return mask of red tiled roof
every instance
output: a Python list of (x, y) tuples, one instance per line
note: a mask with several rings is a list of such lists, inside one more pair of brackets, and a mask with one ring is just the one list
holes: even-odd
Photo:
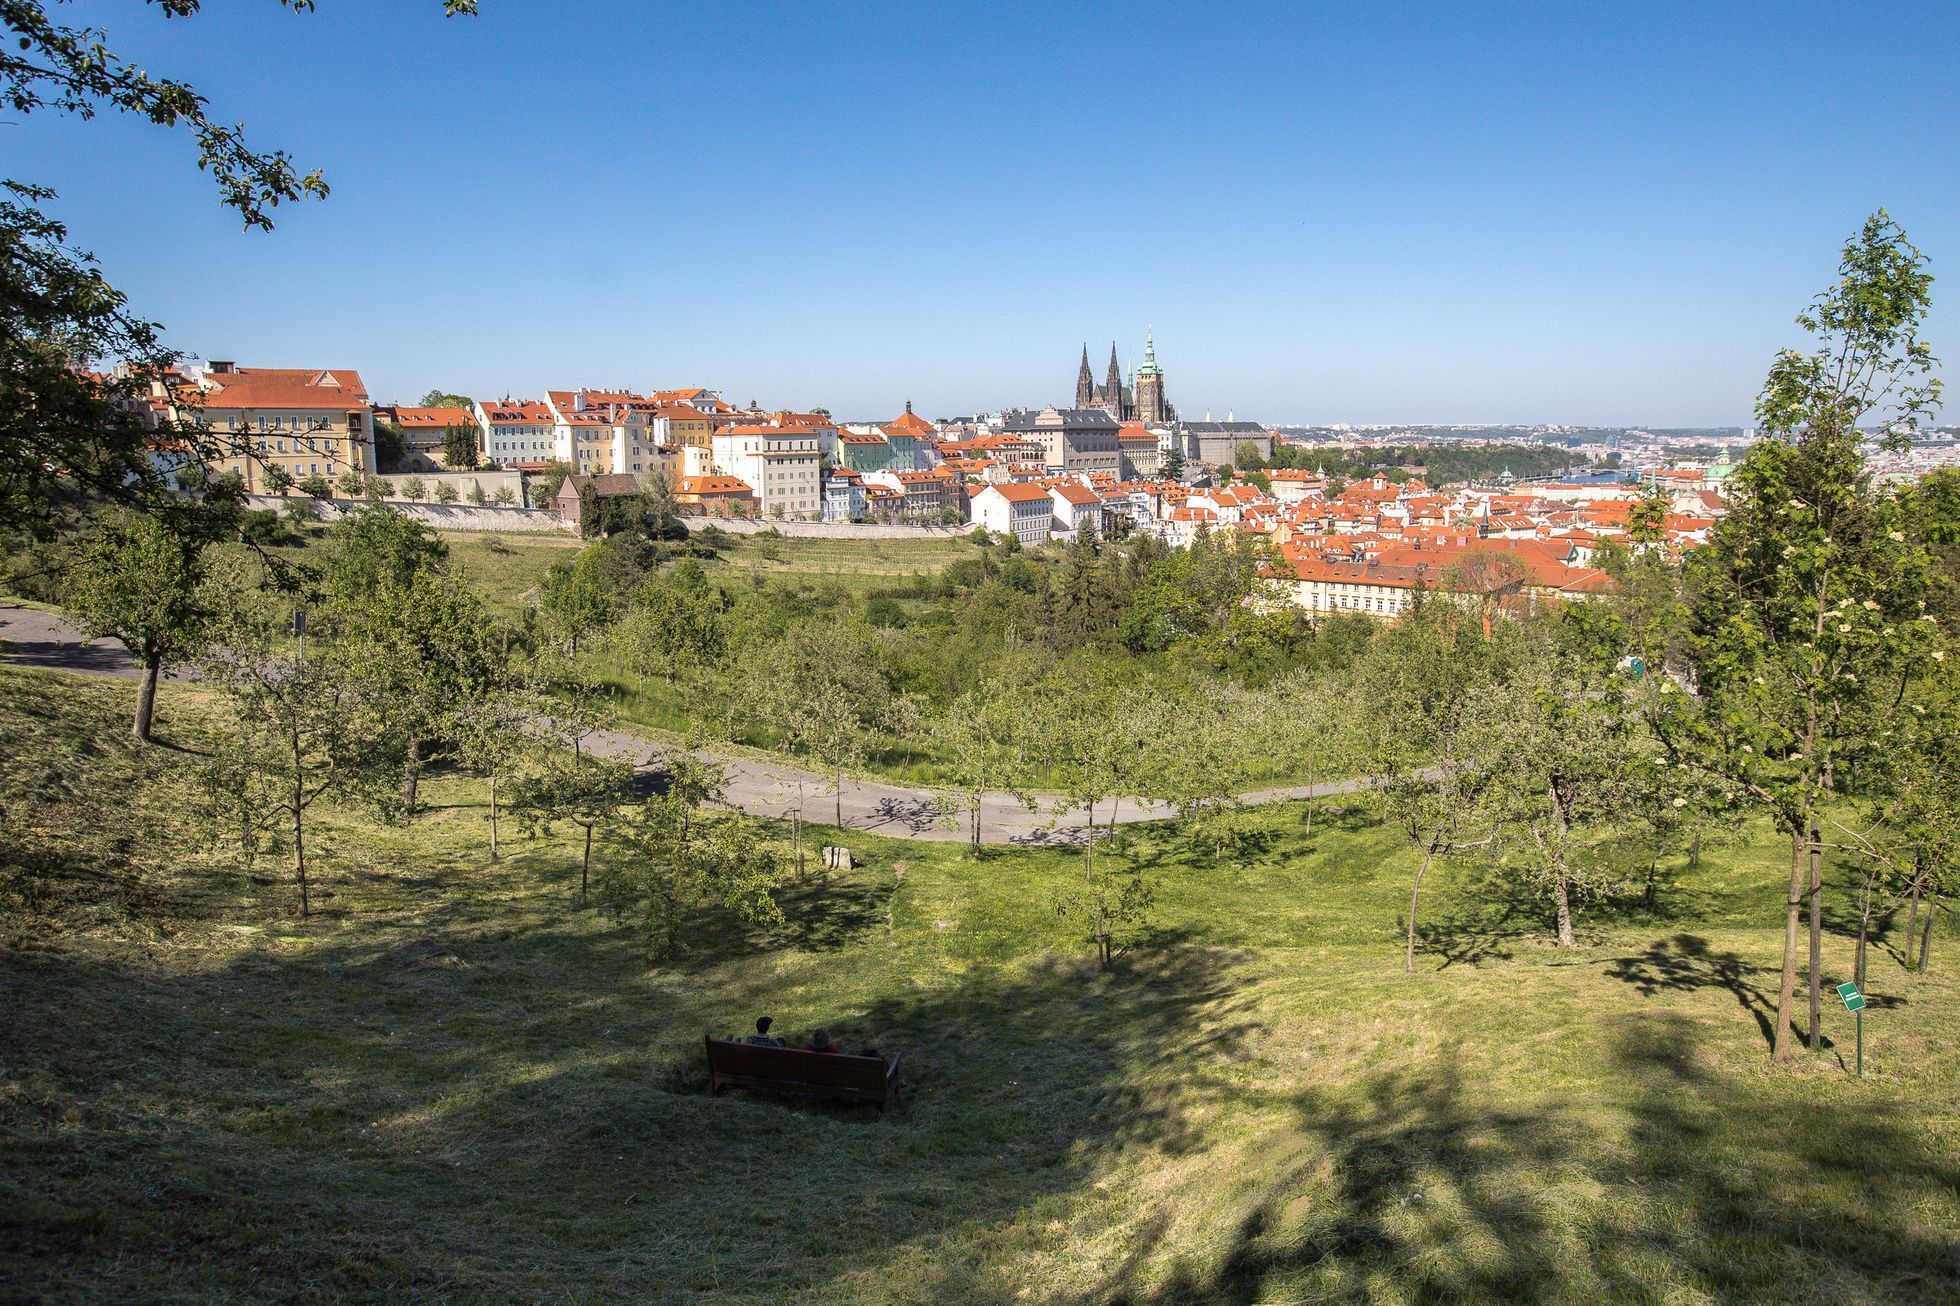
[(992, 485), (987, 489), (998, 494), (1011, 503), (1029, 503), (1039, 501), (1050, 502), (1048, 491), (1036, 485), (1024, 483), (1005, 482)]
[(475, 418), (469, 409), (458, 407), (397, 407), (396, 412), (396, 423), (405, 428), (422, 428), (475, 427)]
[(676, 486), (676, 492), (683, 494), (742, 494), (753, 495), (754, 491), (747, 483), (735, 477), (722, 474), (680, 478)]

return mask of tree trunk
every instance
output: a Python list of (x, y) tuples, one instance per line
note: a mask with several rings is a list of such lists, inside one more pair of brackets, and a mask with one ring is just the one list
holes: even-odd
[(1405, 956), (1405, 973), (1412, 973), (1417, 930), (1417, 914), (1420, 888), (1436, 849), (1436, 843), (1433, 839), (1426, 849), (1421, 863), (1413, 880), (1409, 912)]
[(305, 803), (302, 745), (296, 706), (291, 723), (291, 736), (293, 771), (292, 802), (294, 864), (300, 899), (300, 917), (305, 920), (310, 912), (310, 898), (304, 849), (303, 818)]
[(835, 773), (834, 787), (835, 807), (835, 823), (841, 831), (843, 824), (841, 809), (841, 796), (842, 774), (840, 763)]
[(411, 735), (404, 760), (401, 784), (401, 805), (404, 817), (412, 817), (416, 814), (419, 785), (419, 737)]
[(580, 907), (584, 907), (587, 903), (588, 894), (590, 858), (594, 826), (586, 825), (581, 871)]
[(1087, 825), (1087, 836), (1085, 842), (1085, 884), (1093, 884), (1093, 853), (1095, 829), (1093, 801), (1087, 805), (1088, 820)]
[(1805, 838), (1808, 823), (1807, 818), (1791, 827), (1791, 871), (1786, 903), (1785, 936), (1772, 1050), (1772, 1060), (1783, 1061), (1789, 1058), (1792, 1045), (1792, 1013), (1794, 1003), (1798, 939), (1807, 875), (1806, 860), (1807, 842)]
[(1821, 904), (1822, 866), (1821, 829), (1813, 825), (1810, 829), (1808, 903), (1808, 973), (1807, 978), (1809, 1017), (1808, 1045), (1813, 1052), (1821, 1049)]
[(160, 673), (161, 659), (158, 654), (151, 654), (145, 659), (143, 675), (139, 683), (133, 726), (133, 736), (139, 743), (151, 743), (155, 696)]
[(1563, 798), (1555, 778), (1548, 783), (1548, 795), (1555, 824), (1555, 840), (1549, 849), (1554, 873), (1554, 886), (1556, 911), (1557, 945), (1561, 948), (1573, 948), (1575, 943), (1572, 927), (1569, 888), (1569, 872), (1565, 852), (1569, 828), (1563, 804)]
[(1926, 973), (1929, 967), (1931, 942), (1938, 908), (1944, 896), (1935, 892), (1928, 900), (1925, 920), (1921, 932), (1918, 962), (1918, 971), (1922, 974)]
[(1854, 981), (1862, 988), (1865, 982), (1867, 946), (1870, 914), (1868, 908), (1861, 916), (1854, 961)]
[(490, 849), (491, 860), (495, 863), (499, 858), (498, 835), (498, 779), (496, 771), (492, 770), (489, 777), (490, 815), (491, 832)]
[(984, 801), (984, 791), (976, 794), (971, 813), (971, 839), (972, 853), (976, 860), (981, 856), (982, 841), (981, 808)]
[(300, 808), (296, 804), (293, 814), (294, 863), (299, 894), (300, 918), (306, 919), (310, 912), (309, 886), (303, 839), (303, 820)]
[(1924, 871), (1915, 874), (1911, 885), (1909, 918), (1905, 933), (1905, 948), (1904, 965), (1907, 970), (1914, 970), (1915, 947), (1921, 896), (1925, 881)]
[(1316, 805), (1316, 798), (1314, 792), (1314, 769), (1310, 763), (1306, 769), (1307, 788), (1304, 827), (1303, 833), (1304, 837), (1310, 838), (1311, 834)]

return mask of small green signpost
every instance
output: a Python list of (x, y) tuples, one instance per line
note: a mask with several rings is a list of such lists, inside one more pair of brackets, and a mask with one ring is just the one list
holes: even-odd
[(1866, 999), (1859, 989), (1855, 982), (1846, 982), (1837, 986), (1837, 992), (1846, 1009), (1855, 1014), (1857, 1026), (1857, 1075), (1862, 1076), (1862, 1013), (1867, 1004)]

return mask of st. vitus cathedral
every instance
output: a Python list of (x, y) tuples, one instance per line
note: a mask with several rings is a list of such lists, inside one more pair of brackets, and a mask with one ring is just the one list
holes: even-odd
[(1100, 388), (1094, 384), (1085, 343), (1077, 380), (1074, 406), (1078, 409), (1100, 409), (1118, 421), (1132, 421), (1154, 426), (1168, 425), (1175, 420), (1175, 411), (1166, 397), (1164, 375), (1154, 356), (1154, 333), (1147, 337), (1145, 360), (1135, 371), (1130, 384), (1125, 384), (1113, 342), (1106, 380)]

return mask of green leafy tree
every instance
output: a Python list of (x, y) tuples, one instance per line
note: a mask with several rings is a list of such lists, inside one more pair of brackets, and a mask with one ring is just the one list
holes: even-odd
[(412, 501), (420, 501), (425, 497), (427, 490), (427, 485), (420, 475), (410, 474), (403, 479), (401, 486), (403, 496)]
[(669, 684), (692, 665), (713, 665), (723, 657), (727, 642), (726, 617), (720, 593), (699, 580), (698, 564), (691, 571), (666, 578), (651, 577), (636, 590), (627, 614), (611, 631), (611, 639), (643, 686), (646, 675), (659, 674)]
[(1419, 929), (1420, 895), (1427, 875), (1437, 861), (1467, 848), (1490, 770), (1478, 747), (1479, 727), (1494, 714), (1487, 659), (1439, 621), (1409, 621), (1379, 637), (1356, 671), (1355, 702), (1358, 718), (1357, 752), (1386, 817), (1401, 833), (1420, 860), (1412, 879), (1406, 927), (1405, 971), (1413, 972)]
[(457, 502), (459, 495), (453, 483), (446, 480), (437, 484), (434, 493), (434, 497), (439, 503), (447, 505)]
[(217, 765), (229, 773), (219, 787), (279, 819), (289, 837), (300, 917), (310, 914), (311, 902), (306, 836), (308, 814), (324, 799), (371, 797), (386, 783), (384, 705), (358, 665), (339, 658), (301, 655), (297, 643), (283, 647), (268, 630), (230, 626), (206, 663), (204, 674), (222, 689), (231, 713)]
[(1283, 663), (1305, 633), (1298, 614), (1283, 602), (1272, 578), (1279, 563), (1267, 542), (1236, 531), (1200, 532), (1188, 548), (1176, 550), (1154, 563), (1119, 625), (1121, 640), (1136, 653), (1179, 650), (1211, 669), (1250, 671)]
[(1607, 671), (1587, 665), (1558, 642), (1555, 628), (1529, 632), (1508, 656), (1500, 707), (1486, 712), (1471, 732), (1468, 748), (1485, 774), (1481, 811), (1504, 832), (1495, 862), (1529, 894), (1550, 900), (1557, 947), (1575, 947), (1574, 899), (1607, 892), (1622, 873), (1626, 820), (1639, 792), (1637, 718)]
[(1761, 439), (1731, 479), (1732, 508), (1688, 567), (1694, 632), (1689, 646), (1700, 696), (1660, 695), (1654, 719), (1678, 757), (1719, 775), (1775, 820), (1791, 840), (1791, 867), (1772, 1056), (1790, 1057), (1803, 910), (1809, 903), (1812, 921), (1808, 974), (1813, 1048), (1821, 1044), (1821, 856), (1813, 856), (1821, 808), (1831, 800), (1839, 769), (1867, 750), (1900, 685), (1929, 654), (1932, 626), (1919, 620), (1928, 588), (1925, 552), (1908, 538), (1902, 499), (1872, 494), (1860, 448), (1860, 422), (1884, 412), (1888, 443), (1899, 445), (1921, 427), (1939, 399), (1931, 351), (1919, 335), (1931, 298), (1925, 258), (1881, 210), (1845, 245), (1837, 279), (1797, 320), (1817, 341), (1809, 353), (1785, 349), (1774, 361), (1756, 407)]
[(511, 486), (505, 484), (498, 487), (493, 496), (494, 502), (500, 506), (512, 506), (515, 502), (515, 493)]
[(350, 469), (338, 474), (333, 483), (341, 498), (358, 498), (363, 496), (367, 485), (367, 479), (358, 471)]
[(579, 640), (606, 627), (613, 620), (616, 604), (616, 592), (604, 575), (601, 546), (593, 544), (580, 551), (576, 558), (554, 564), (548, 571), (540, 587), (540, 612), (549, 631), (564, 643), (570, 653), (576, 654)]
[(751, 925), (778, 926), (783, 918), (775, 896), (783, 883), (786, 869), (779, 849), (759, 838), (749, 820), (723, 809), (725, 773), (720, 764), (698, 756), (691, 748), (670, 751), (660, 763), (669, 780), (664, 791), (648, 797), (621, 820), (616, 838), (627, 855), (611, 860), (602, 878), (602, 890), (619, 909), (638, 920), (649, 960), (665, 959), (678, 949), (688, 915), (706, 905), (716, 906)]
[(332, 494), (332, 487), (326, 478), (322, 475), (315, 473), (302, 478), (299, 482), (299, 488), (307, 495), (316, 500), (328, 499)]
[(621, 762), (552, 748), (539, 753), (512, 781), (510, 807), (529, 837), (550, 836), (556, 823), (569, 823), (581, 832), (579, 906), (587, 905), (591, 877), (592, 855), (596, 834), (614, 821), (627, 798), (631, 769)]
[(295, 484), (295, 478), (289, 470), (280, 464), (268, 464), (263, 468), (261, 483), (267, 492), (283, 496), (287, 494)]
[(1094, 876), (1087, 884), (1059, 890), (1054, 901), (1057, 914), (1086, 931), (1101, 969), (1109, 970), (1126, 942), (1133, 943), (1151, 925), (1155, 893), (1153, 885), (1140, 869), (1133, 867)]
[(400, 815), (411, 818), (418, 811), (419, 781), (431, 749), (456, 743), (458, 709), (490, 694), (503, 678), (508, 643), (476, 588), (448, 571), (430, 570), (415, 575), (406, 585), (391, 585), (336, 613), (340, 655), (358, 658), (382, 690), (392, 751), (400, 761)]
[(491, 861), (500, 858), (500, 800), (503, 789), (541, 750), (565, 744), (554, 728), (549, 705), (518, 682), (507, 679), (488, 692), (459, 704), (454, 708), (453, 725), (458, 755), (465, 765), (488, 782)]
[[(1832, 844), (1850, 856), (1860, 873), (1855, 899), (1859, 924), (1852, 977), (1862, 986), (1873, 922), (1909, 906), (1903, 952), (1905, 966), (1914, 968), (1916, 947), (1921, 970), (1934, 905), (1960, 888), (1960, 662), (1950, 632), (1940, 630), (1918, 672), (1900, 685), (1896, 708), (1873, 722), (1878, 735), (1861, 767), (1858, 802), (1835, 804), (1826, 809), (1826, 830)], [(1927, 930), (1920, 934), (1922, 908)]]
[(1350, 775), (1358, 766), (1359, 733), (1357, 716), (1348, 686), (1304, 672), (1295, 672), (1274, 686), (1267, 703), (1268, 729), (1278, 736), (1273, 750), (1282, 758), (1290, 754), (1309, 791), (1304, 804), (1304, 833), (1310, 836), (1321, 798), (1312, 791), (1327, 780)]
[(1053, 647), (1064, 650), (1082, 647), (1104, 637), (1111, 629), (1115, 617), (1102, 576), (1094, 528), (1085, 523), (1072, 542), (1064, 547), (1060, 563), (1049, 573), (1047, 638)]
[(165, 666), (184, 664), (202, 653), (209, 643), (212, 613), (202, 585), (206, 574), (203, 543), (195, 534), (178, 531), (157, 516), (125, 514), (111, 519), (79, 549), (63, 585), (63, 603), (76, 618), (86, 639), (116, 637), (142, 668), (132, 729), (136, 740), (150, 742), (158, 681)]
[(750, 658), (751, 711), (760, 724), (777, 735), (785, 750), (807, 750), (831, 775), (837, 825), (842, 826), (841, 795), (844, 771), (862, 762), (874, 736), (891, 722), (896, 696), (877, 649), (856, 632), (826, 626), (800, 625)]
[(452, 392), (444, 392), (437, 389), (432, 389), (422, 396), (419, 406), (429, 408), (448, 407), (469, 409), (473, 407), (474, 401), (472, 397)]
[(448, 558), (448, 545), (431, 528), (395, 509), (384, 505), (363, 505), (353, 509), (328, 531), (321, 579), (327, 599), (341, 609), (355, 609), (388, 591), (406, 588), (419, 575), (444, 568)]
[(939, 751), (944, 777), (940, 808), (943, 821), (955, 826), (962, 817), (968, 822), (970, 853), (976, 860), (983, 855), (982, 819), (988, 795), (1003, 792), (1030, 806), (1032, 801), (1021, 779), (1023, 773), (1014, 746), (1024, 712), (1016, 684), (999, 676), (961, 694), (935, 720), (930, 731)]

